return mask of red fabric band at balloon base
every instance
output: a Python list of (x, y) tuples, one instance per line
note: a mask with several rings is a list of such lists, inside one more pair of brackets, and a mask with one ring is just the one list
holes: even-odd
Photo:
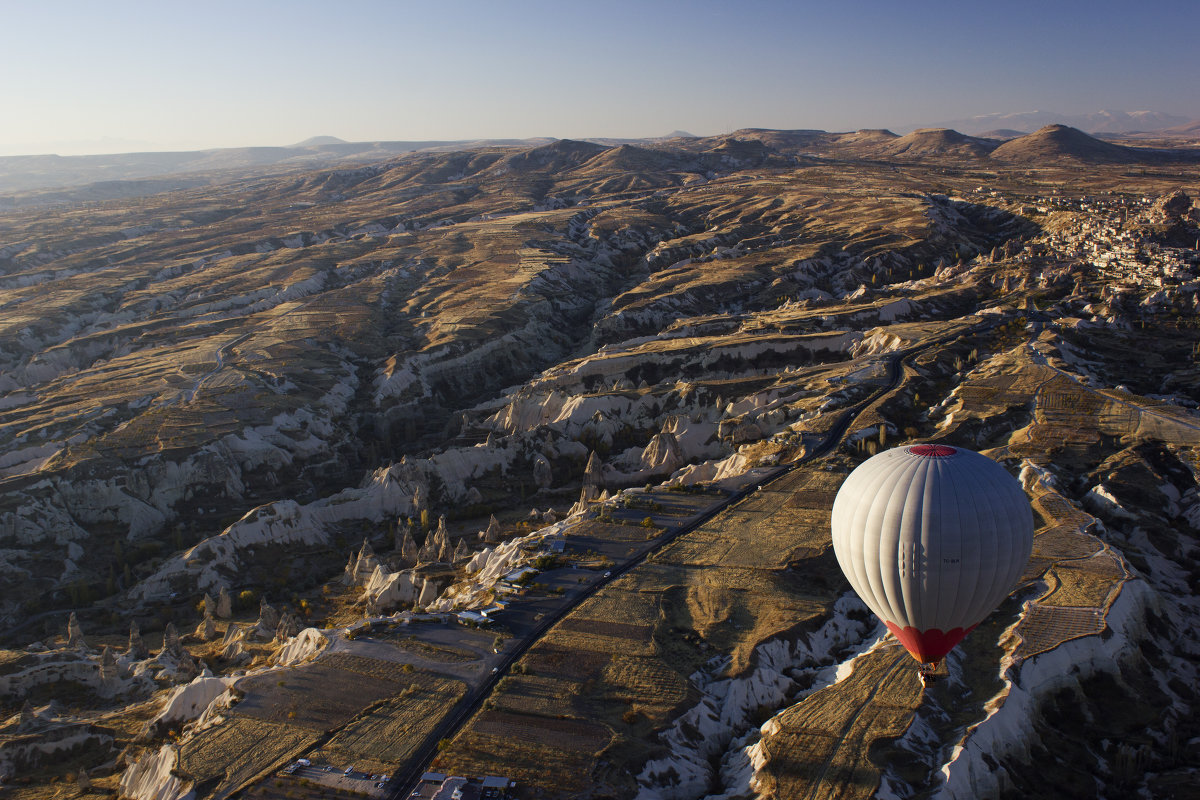
[(977, 626), (973, 625), (965, 629), (960, 627), (945, 632), (936, 628), (920, 631), (910, 626), (902, 628), (895, 624), (885, 620), (885, 624), (889, 630), (915, 659), (923, 663), (939, 661)]

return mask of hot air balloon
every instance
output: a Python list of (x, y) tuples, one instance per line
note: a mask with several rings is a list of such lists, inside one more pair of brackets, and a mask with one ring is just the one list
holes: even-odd
[(873, 456), (851, 472), (838, 491), (832, 509), (832, 538), (838, 564), (859, 596), (922, 666), (921, 679), (927, 682), (944, 656), (1003, 601), (1022, 574), (1032, 550), (1033, 522), (1030, 504), (1019, 482), (995, 461), (970, 450), (933, 443), (893, 448)]

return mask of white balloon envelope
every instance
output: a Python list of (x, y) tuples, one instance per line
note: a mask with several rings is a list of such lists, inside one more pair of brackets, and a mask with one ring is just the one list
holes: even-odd
[(1030, 503), (1019, 482), (1002, 467), (984, 455), (962, 448), (928, 444), (894, 448), (873, 456), (852, 471), (837, 492), (832, 511), (832, 539), (838, 563), (857, 594), (919, 662), (938, 662), (1005, 599), (1023, 572), (1032, 550), (1033, 524)]

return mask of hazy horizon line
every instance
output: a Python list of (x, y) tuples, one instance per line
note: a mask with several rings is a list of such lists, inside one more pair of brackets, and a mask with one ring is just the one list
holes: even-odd
[(861, 126), (856, 128), (835, 129), (815, 127), (783, 127), (749, 124), (710, 133), (697, 133), (678, 128), (663, 134), (643, 136), (617, 135), (557, 136), (545, 134), (526, 136), (407, 137), (399, 138), (368, 137), (364, 138), (344, 138), (328, 133), (313, 134), (284, 144), (274, 143), (206, 144), (195, 142), (158, 142), (113, 136), (103, 136), (92, 139), (68, 139), (39, 143), (24, 142), (0, 143), (0, 158), (52, 156), (61, 158), (149, 153), (183, 153), (238, 149), (301, 147), (311, 140), (329, 138), (345, 144), (431, 142), (444, 144), (500, 141), (525, 142), (541, 140), (618, 140), (639, 141), (669, 138), (685, 133), (696, 138), (706, 138), (730, 134), (740, 130), (817, 130), (829, 133), (846, 133), (861, 130), (888, 130), (905, 133), (924, 128), (948, 127), (947, 123), (958, 123), (989, 118), (1041, 114), (1063, 117), (1089, 116), (1109, 113), (1130, 115), (1141, 114), (1160, 114), (1200, 121), (1200, 115), (1195, 116), (1144, 109), (1132, 111), (1105, 109), (1093, 112), (1069, 113), (1032, 109), (1026, 111), (992, 112), (936, 122), (896, 125)]

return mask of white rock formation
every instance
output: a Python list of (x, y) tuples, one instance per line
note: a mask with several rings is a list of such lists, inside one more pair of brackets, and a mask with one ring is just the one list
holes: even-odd
[(198, 625), (193, 635), (201, 641), (205, 642), (210, 641), (216, 637), (216, 627), (215, 620), (206, 605), (204, 617)]
[(274, 663), (279, 666), (293, 666), (313, 659), (328, 646), (329, 640), (323, 632), (316, 628), (306, 628), (287, 640), (274, 655)]
[(119, 678), (119, 670), (116, 657), (110, 646), (106, 644), (102, 649), (99, 666), (99, 677), (102, 684), (112, 685)]
[(362, 545), (357, 554), (351, 555), (345, 571), (345, 582), (349, 585), (362, 585), (368, 579), (380, 562), (368, 540), (364, 537)]
[(697, 483), (718, 481), (743, 474), (749, 467), (749, 463), (742, 453), (735, 453), (727, 458), (717, 461), (707, 461), (700, 464), (686, 466), (674, 473), (669, 480), (669, 484), (685, 486), (693, 485)]
[(419, 550), (415, 542), (411, 523), (400, 523), (400, 525), (403, 529), (402, 535), (398, 527), (396, 549), (399, 553), (401, 563), (406, 566), (412, 566), (416, 564)]
[(279, 614), (277, 610), (267, 602), (264, 596), (260, 601), (260, 613), (254, 631), (255, 636), (262, 639), (273, 639), (279, 624)]
[(487, 548), (474, 554), (466, 564), (466, 577), (448, 587), (430, 610), (443, 612), (458, 609), (481, 607), (490, 597), (497, 582), (517, 568), (528, 563), (546, 551), (538, 548), (545, 540), (559, 537), (567, 528), (570, 522), (565, 520), (519, 538), (515, 538), (491, 548)]
[(500, 526), (494, 514), (489, 517), (489, 523), (486, 529), (480, 533), (480, 539), (487, 543), (496, 543), (500, 541), (501, 537), (501, 531)]
[(281, 616), (274, 637), (275, 641), (282, 643), (297, 635), (301, 629), (300, 620), (290, 612), (284, 612)]
[(241, 664), (248, 661), (252, 658), (251, 654), (245, 649), (243, 638), (239, 638), (224, 645), (219, 656), (222, 660), (235, 665)]
[(229, 619), (232, 615), (232, 599), (226, 587), (222, 585), (218, 594), (216, 611), (215, 612), (216, 616), (222, 619)]
[(421, 607), (427, 608), (437, 600), (439, 593), (439, 589), (436, 583), (430, 580), (426, 579), (423, 584), (421, 592), (416, 602)]
[(572, 506), (568, 516), (572, 516), (586, 512), (592, 503), (599, 499), (600, 493), (596, 486), (585, 483), (581, 490), (580, 499)]
[(365, 587), (368, 609), (378, 613), (382, 613), (400, 606), (415, 604), (420, 597), (425, 580), (411, 569), (390, 573), (380, 566), (372, 575)]
[(422, 511), (428, 510), (428, 492), (424, 483), (418, 483), (415, 487), (412, 498), (411, 505), (414, 518), (419, 518)]
[(583, 482), (585, 486), (600, 488), (605, 487), (605, 481), (603, 464), (595, 452), (589, 454), (583, 477)]
[(129, 641), (126, 656), (131, 660), (140, 660), (145, 658), (150, 654), (140, 635), (139, 628), (136, 621), (130, 623)]
[(455, 549), (451, 563), (457, 563), (470, 557), (471, 553), (466, 543), (466, 539), (459, 539), (458, 543)]
[(641, 455), (640, 464), (642, 470), (650, 472), (672, 472), (685, 462), (682, 449), (673, 433), (660, 432), (651, 438)]
[(87, 650), (88, 648), (75, 612), (72, 611), (69, 616), (67, 629), (68, 633), (67, 648), (74, 649)]
[(178, 757), (177, 749), (172, 745), (166, 744), (156, 751), (148, 751), (122, 774), (119, 784), (120, 795), (131, 800), (191, 800), (194, 796), (194, 785), (185, 781), (173, 773)]
[(438, 560), (439, 549), (431, 532), (427, 533), (423, 544), (418, 551), (416, 559), (418, 563), (432, 563)]
[(184, 652), (178, 631), (174, 623), (168, 622), (165, 627), (164, 632), (162, 648), (159, 654), (167, 654), (176, 658), (180, 657)]
[(334, 495), (303, 506), (292, 500), (282, 500), (253, 509), (219, 535), (207, 538), (180, 555), (165, 562), (154, 575), (138, 584), (131, 593), (134, 598), (145, 601), (166, 599), (180, 584), (204, 591), (229, 583), (237, 576), (242, 565), (241, 554), (255, 548), (285, 548), (290, 546), (328, 543), (328, 530), (346, 520), (365, 520), (378, 523), (403, 513), (413, 513), (413, 483), (423, 479), (420, 467), (402, 462), (375, 471), (359, 488), (346, 489)]
[(237, 679), (233, 677), (223, 677), (201, 676), (184, 685), (175, 688), (168, 697), (161, 711), (144, 725), (142, 736), (146, 739), (153, 738), (169, 727), (179, 727), (186, 723), (196, 720), (209, 708), (212, 703), (226, 693)]

